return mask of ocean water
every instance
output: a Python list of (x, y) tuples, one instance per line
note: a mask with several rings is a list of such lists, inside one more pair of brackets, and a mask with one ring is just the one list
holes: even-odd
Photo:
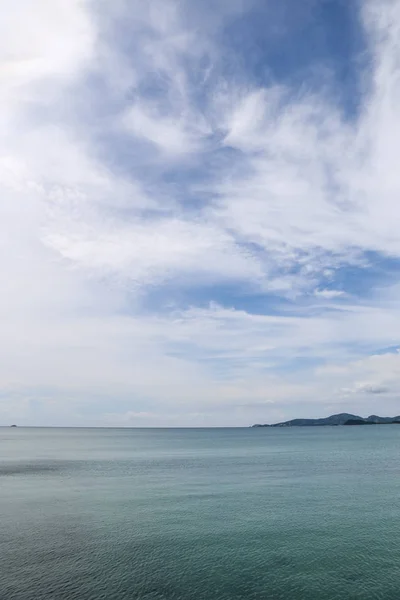
[(5, 600), (389, 600), (400, 599), (400, 426), (270, 429), (0, 429), (0, 599)]

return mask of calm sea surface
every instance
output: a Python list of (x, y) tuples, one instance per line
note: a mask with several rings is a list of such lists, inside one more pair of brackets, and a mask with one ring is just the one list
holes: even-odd
[(273, 429), (0, 429), (0, 598), (6, 600), (343, 600), (400, 600), (400, 426), (386, 426)]

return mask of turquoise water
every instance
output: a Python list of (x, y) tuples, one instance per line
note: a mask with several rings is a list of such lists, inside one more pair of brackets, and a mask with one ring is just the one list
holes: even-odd
[(142, 429), (0, 429), (0, 597), (9, 600), (291, 600), (400, 599), (400, 426), (270, 429)]

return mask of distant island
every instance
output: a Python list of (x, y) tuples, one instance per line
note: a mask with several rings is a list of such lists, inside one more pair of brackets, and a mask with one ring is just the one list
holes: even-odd
[(382, 417), (375, 415), (371, 415), (366, 418), (346, 413), (340, 413), (325, 418), (313, 419), (296, 419), (274, 424), (256, 424), (251, 426), (256, 428), (263, 427), (281, 427), (316, 426), (363, 425), (399, 424), (400, 424), (400, 416), (392, 417)]

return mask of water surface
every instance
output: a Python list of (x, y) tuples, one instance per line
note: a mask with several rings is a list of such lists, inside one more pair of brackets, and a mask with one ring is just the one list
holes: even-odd
[(270, 429), (0, 429), (0, 597), (9, 600), (344, 600), (400, 599), (400, 426), (389, 426)]

